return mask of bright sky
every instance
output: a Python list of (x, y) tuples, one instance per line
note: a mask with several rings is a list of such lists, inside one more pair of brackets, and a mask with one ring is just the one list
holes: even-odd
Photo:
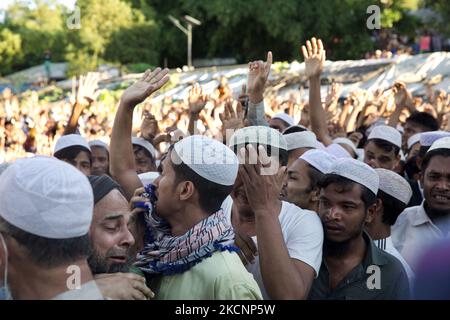
[[(74, 7), (76, 0), (56, 0), (57, 3), (60, 3), (66, 5), (67, 7), (72, 9)], [(0, 0), (0, 10), (5, 9), (11, 4), (15, 2), (15, 0)], [(30, 0), (20, 0), (20, 2), (31, 3), (35, 2), (34, 1)]]

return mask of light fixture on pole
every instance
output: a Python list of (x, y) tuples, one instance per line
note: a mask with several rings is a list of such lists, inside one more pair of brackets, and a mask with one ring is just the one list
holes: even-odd
[(187, 28), (182, 25), (179, 20), (170, 15), (168, 17), (174, 25), (178, 28), (186, 35), (188, 39), (187, 60), (188, 68), (191, 69), (192, 67), (192, 27), (195, 26), (200, 26), (201, 22), (198, 20), (194, 18), (187, 15), (182, 16), (181, 19), (185, 22), (187, 23)]

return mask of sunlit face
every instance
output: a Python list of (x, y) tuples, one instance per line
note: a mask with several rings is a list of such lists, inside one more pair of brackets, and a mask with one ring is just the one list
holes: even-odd
[(144, 149), (143, 149), (138, 146), (133, 146), (134, 155), (135, 159), (135, 164), (136, 172), (139, 174), (143, 173), (148, 172), (156, 171), (156, 167), (155, 162), (153, 158), (148, 156)]
[(89, 157), (89, 153), (85, 151), (80, 151), (77, 156), (73, 159), (72, 160), (66, 159), (60, 159), (65, 162), (69, 163), (74, 166), (80, 171), (87, 176), (91, 175), (91, 163)]
[(373, 168), (383, 168), (389, 170), (394, 170), (398, 163), (400, 156), (395, 154), (394, 150), (387, 152), (376, 145), (373, 141), (369, 141), (364, 148), (364, 162)]
[(326, 187), (321, 189), (319, 199), (319, 215), (322, 221), (326, 239), (333, 242), (344, 242), (354, 238), (362, 233), (364, 223), (369, 222), (364, 203), (361, 197), (362, 189), (357, 183), (352, 184), (351, 188), (345, 188), (341, 185), (336, 183), (331, 183)]
[(432, 209), (450, 212), (450, 157), (446, 157), (438, 155), (432, 157), (422, 175), (421, 180), (424, 190), (424, 196), (429, 207)]
[(130, 255), (130, 247), (134, 244), (135, 240), (129, 229), (129, 223), (131, 216), (127, 200), (117, 189), (111, 191), (94, 206), (94, 213), (89, 233), (94, 249), (94, 254), (89, 258), (89, 262), (94, 273), (113, 272), (123, 271), (128, 268), (128, 264), (132, 258)]
[(310, 209), (311, 200), (313, 191), (313, 189), (311, 185), (311, 181), (308, 175), (308, 165), (303, 159), (298, 159), (288, 168), (287, 175), (282, 191), (283, 199), (296, 205), (304, 209)]
[(105, 148), (97, 146), (92, 146), (91, 149), (92, 166), (91, 170), (91, 174), (99, 176), (104, 174), (108, 174), (109, 164), (109, 156), (108, 152)]

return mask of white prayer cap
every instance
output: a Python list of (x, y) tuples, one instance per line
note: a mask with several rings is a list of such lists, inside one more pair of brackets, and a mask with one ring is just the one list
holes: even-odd
[(399, 200), (405, 204), (408, 204), (411, 198), (412, 194), (412, 190), (408, 182), (401, 176), (393, 171), (381, 168), (377, 168), (376, 171), (379, 177), (379, 189), (389, 195)]
[(229, 145), (232, 150), (234, 146), (243, 146), (247, 143), (254, 144), (260, 144), (280, 149), (287, 150), (287, 144), (286, 140), (282, 134), (277, 130), (271, 128), (267, 126), (250, 126), (238, 130), (232, 135), (230, 139)]
[(139, 179), (140, 179), (143, 185), (151, 184), (152, 183), (159, 177), (159, 173), (157, 172), (146, 172), (138, 175)]
[(440, 149), (450, 149), (450, 137), (443, 137), (445, 138), (441, 138), (435, 141), (428, 150), (427, 153), (433, 150)]
[(156, 156), (156, 151), (152, 144), (143, 138), (139, 137), (132, 137), (132, 144), (134, 145), (138, 145), (142, 147), (148, 151), (152, 156), (154, 159)]
[(278, 119), (282, 120), (288, 124), (289, 126), (293, 126), (294, 124), (294, 119), (286, 113), (282, 112), (283, 113), (278, 113), (273, 116), (272, 119)]
[(0, 183), (0, 216), (12, 225), (26, 232), (39, 236), (52, 239), (63, 239), (79, 237), (87, 234), (92, 220), (94, 200), (92, 188), (86, 176), (70, 164), (51, 157), (38, 156), (32, 158), (20, 159), (11, 164), (1, 176)]
[(330, 169), (333, 164), (337, 159), (337, 158), (330, 154), (322, 150), (308, 150), (299, 158), (305, 161), (310, 165), (322, 173), (325, 174), (329, 173)]
[(407, 144), (407, 146), (408, 150), (412, 148), (416, 143), (420, 143), (420, 141), (422, 133), (418, 133), (413, 135), (408, 139)]
[(330, 173), (338, 175), (353, 181), (362, 185), (366, 187), (376, 195), (378, 191), (379, 185), (379, 178), (377, 172), (372, 168), (366, 164), (360, 161), (351, 158), (349, 159), (337, 159), (334, 164), (331, 168)]
[(326, 152), (336, 157), (337, 158), (352, 158), (352, 157), (348, 151), (340, 145), (336, 143), (332, 143), (325, 148)]
[(424, 132), (421, 134), (420, 141), (421, 146), (426, 147), (430, 147), (433, 143), (439, 139), (450, 136), (450, 132), (446, 131), (431, 131), (427, 132)]
[(56, 143), (54, 149), (54, 153), (66, 148), (76, 146), (80, 146), (85, 148), (91, 151), (91, 150), (88, 143), (87, 142), (81, 135), (77, 134), (67, 134), (69, 135), (64, 135), (59, 138)]
[(109, 152), (109, 148), (108, 144), (101, 140), (97, 139), (95, 140), (89, 141), (89, 143), (88, 143), (90, 147), (101, 147), (105, 149)]
[(401, 148), (402, 144), (402, 137), (399, 131), (392, 127), (384, 125), (380, 125), (373, 128), (367, 140), (375, 139), (379, 139), (384, 140)]
[(300, 148), (312, 148), (316, 149), (320, 147), (316, 138), (316, 136), (313, 132), (307, 131), (304, 131), (300, 132), (296, 132), (282, 135), (286, 140), (287, 145), (287, 149), (288, 151)]
[[(230, 148), (218, 141), (204, 136), (194, 135), (183, 139), (174, 145), (174, 150), (183, 163), (189, 167), (200, 176), (210, 181), (221, 185), (230, 186), (234, 184), (238, 172), (239, 162), (237, 157)], [(172, 160), (175, 164), (179, 164), (179, 161), (172, 156)]]
[(348, 145), (353, 151), (356, 155), (357, 154), (357, 150), (355, 145), (354, 144), (350, 139), (343, 137), (338, 137), (340, 138), (335, 138), (333, 141), (333, 143)]
[(292, 125), (286, 128), (283, 132), (283, 133), (289, 130), (290, 129), (294, 128), (296, 127), (304, 130), (305, 131), (309, 131), (308, 128), (305, 127), (305, 126), (298, 124), (296, 125)]

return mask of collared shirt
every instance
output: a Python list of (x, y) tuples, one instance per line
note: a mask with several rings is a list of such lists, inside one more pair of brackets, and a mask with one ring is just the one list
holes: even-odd
[(410, 288), (414, 282), (414, 273), (411, 268), (405, 260), (394, 246), (392, 241), (392, 237), (390, 235), (389, 237), (382, 239), (374, 240), (375, 245), (380, 249), (392, 255), (398, 259), (402, 264), (407, 274), (409, 280)]
[(310, 300), (330, 299), (335, 300), (383, 300), (406, 299), (410, 298), (408, 281), (406, 273), (400, 262), (396, 258), (376, 247), (368, 235), (364, 232), (363, 237), (367, 246), (366, 254), (362, 262), (346, 275), (333, 290), (330, 286), (330, 276), (324, 255), (319, 275), (313, 283), (309, 296)]
[(400, 214), (395, 224), (391, 227), (392, 235), (392, 240), (395, 247), (400, 253), (413, 270), (415, 270), (418, 259), (430, 245), (439, 240), (450, 236), (450, 232), (444, 233), (441, 229), (436, 226), (427, 214), (424, 207), (425, 200), (420, 206), (410, 207)]
[(93, 280), (82, 285), (79, 289), (75, 289), (69, 290), (58, 295), (51, 299), (53, 300), (103, 300), (104, 298), (101, 293), (95, 281)]

